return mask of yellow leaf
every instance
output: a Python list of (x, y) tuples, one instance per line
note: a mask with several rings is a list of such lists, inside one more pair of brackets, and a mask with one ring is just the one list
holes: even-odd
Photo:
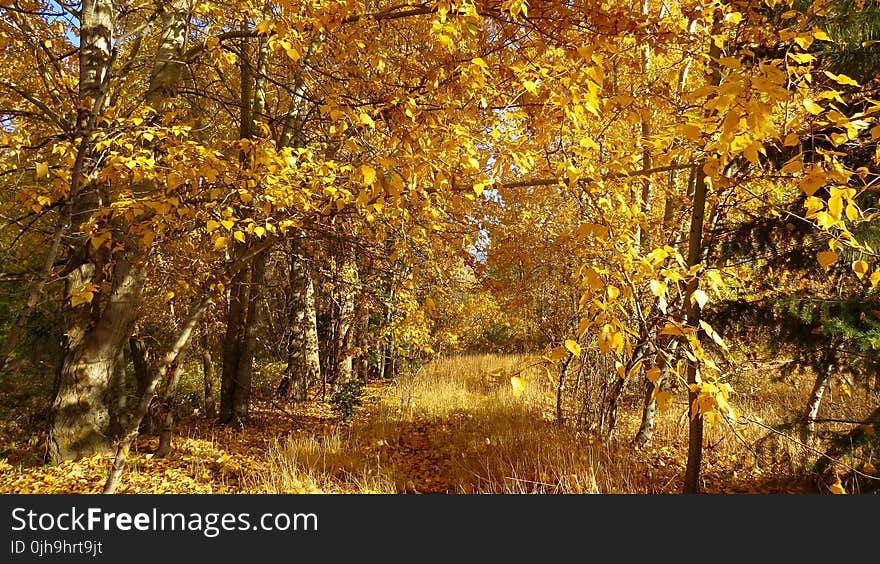
[(692, 304), (696, 303), (702, 309), (708, 301), (708, 295), (704, 291), (700, 289), (696, 289), (691, 295), (690, 300)]
[(814, 115), (818, 115), (823, 112), (823, 108), (810, 99), (804, 99), (803, 104), (807, 111)]
[(817, 254), (817, 259), (819, 262), (821, 267), (826, 270), (838, 259), (838, 254), (834, 251), (830, 250), (828, 251), (824, 251)]
[(792, 158), (784, 164), (781, 170), (782, 172), (791, 174), (794, 173), (798, 173), (802, 171), (804, 167), (803, 158), (803, 154), (799, 154)]
[(844, 85), (859, 87), (860, 85), (857, 81), (846, 75), (842, 74), (836, 75), (828, 71), (823, 71), (825, 75), (839, 84)]
[(608, 354), (611, 349), (613, 337), (613, 330), (610, 325), (606, 324), (603, 327), (598, 337), (598, 344), (601, 354)]
[(44, 178), (48, 177), (49, 170), (48, 163), (42, 162), (35, 164), (36, 172), (36, 178)]
[(704, 330), (722, 349), (727, 350), (727, 346), (721, 337), (711, 326), (711, 325), (704, 320), (700, 320), (700, 325)]
[(739, 12), (730, 12), (723, 17), (725, 21), (733, 24), (737, 24), (741, 22), (744, 16)]
[(821, 171), (814, 171), (806, 175), (803, 180), (799, 183), (799, 187), (807, 196), (811, 196), (827, 182), (826, 174)]
[(565, 341), (565, 348), (575, 356), (580, 357), (581, 352), (581, 348), (579, 344), (573, 340), (570, 339)]
[(843, 198), (838, 195), (836, 196), (832, 196), (828, 201), (828, 211), (831, 216), (835, 219), (840, 219), (843, 211)]
[(264, 227), (260, 226), (256, 226), (254, 229), (254, 233), (257, 237), (262, 238), (266, 235), (266, 230)]
[(550, 358), (552, 362), (557, 362), (566, 356), (566, 349), (563, 347), (555, 347), (551, 352)]
[(759, 166), (760, 164), (759, 153), (764, 150), (763, 144), (758, 140), (753, 141), (744, 149), (743, 154), (753, 165)]
[(99, 287), (92, 283), (88, 282), (73, 290), (70, 295), (70, 299), (72, 307), (85, 303), (91, 303)]
[(173, 190), (180, 186), (184, 182), (184, 178), (180, 174), (175, 171), (173, 171), (166, 176), (166, 184), (168, 189)]
[(672, 404), (673, 397), (671, 392), (665, 391), (658, 391), (655, 395), (655, 399), (658, 407), (662, 410), (666, 410), (670, 408)]
[(208, 232), (212, 232), (220, 226), (220, 223), (216, 221), (212, 220), (208, 220), (206, 224), (206, 228)]
[(87, 303), (91, 303), (95, 293), (88, 291), (84, 292), (79, 292), (75, 294), (70, 297), (71, 306), (76, 307), (81, 304)]
[(869, 462), (865, 462), (862, 467), (862, 472), (866, 473), (867, 474), (874, 475), (878, 474), (877, 468), (872, 464)]
[(859, 279), (863, 278), (867, 272), (868, 268), (868, 263), (863, 260), (858, 260), (852, 263), (852, 267), (854, 271)]
[(373, 119), (367, 113), (363, 112), (359, 116), (359, 120), (362, 124), (367, 126), (371, 128), (375, 128), (375, 123)]
[(233, 236), (235, 240), (241, 243), (245, 243), (246, 238), (244, 232), (240, 230), (237, 230), (234, 234)]
[(870, 277), (870, 281), (872, 285), (873, 286), (877, 286), (878, 282), (880, 282), (880, 270), (873, 272)]
[(806, 34), (801, 34), (794, 38), (795, 43), (803, 49), (808, 49), (813, 41), (813, 36)]
[(815, 56), (808, 53), (797, 53), (789, 52), (788, 55), (791, 58), (796, 62), (801, 64), (805, 64), (815, 60)]
[(698, 125), (692, 124), (685, 124), (682, 128), (682, 132), (686, 138), (692, 141), (697, 141), (701, 139), (703, 131)]
[(834, 483), (829, 486), (829, 490), (834, 494), (846, 494), (848, 493), (842, 485), (841, 480), (840, 482), (839, 476)]
[(831, 41), (831, 39), (826, 32), (817, 28), (813, 28), (813, 37), (818, 40), (823, 41)]
[(665, 260), (669, 255), (669, 253), (665, 249), (661, 248), (655, 248), (649, 255), (653, 262), (659, 263)]
[(217, 237), (214, 241), (214, 249), (216, 250), (220, 250), (225, 248), (227, 244), (228, 240), (226, 237)]
[(846, 207), (846, 214), (847, 218), (851, 221), (857, 221), (859, 218), (859, 210), (856, 206), (849, 202)]
[(783, 144), (785, 146), (795, 146), (799, 144), (800, 140), (799, 136), (795, 133), (789, 133), (785, 138)]
[(662, 370), (658, 367), (653, 367), (646, 372), (646, 378), (655, 385), (657, 385), (662, 375)]
[(663, 296), (667, 289), (667, 286), (665, 282), (658, 280), (650, 280), (650, 289), (653, 294), (658, 297)]
[(514, 397), (519, 397), (523, 394), (525, 387), (525, 381), (523, 378), (514, 376), (510, 378), (510, 379)]
[(229, 231), (231, 231), (235, 224), (235, 220), (224, 220), (220, 222), (221, 225)]
[(361, 165), (360, 169), (363, 179), (363, 183), (366, 185), (371, 185), (375, 182), (376, 174), (376, 170), (372, 167), (368, 165)]
[(257, 34), (264, 35), (269, 35), (274, 28), (275, 24), (272, 20), (264, 20), (257, 24), (254, 28)]
[(688, 331), (680, 327), (668, 322), (660, 332), (661, 335), (684, 336), (688, 334)]
[(488, 65), (485, 61), (485, 60), (479, 57), (475, 57), (471, 62), (475, 65), (481, 67), (479, 68), (488, 69)]

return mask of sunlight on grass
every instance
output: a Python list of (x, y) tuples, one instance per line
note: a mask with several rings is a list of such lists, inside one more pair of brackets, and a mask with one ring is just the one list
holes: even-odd
[(328, 435), (319, 437), (305, 436), (290, 436), (272, 441), (268, 450), (269, 469), (258, 474), (251, 488), (256, 493), (395, 493), (393, 482), (380, 472), (376, 460), (365, 460), (363, 446), (354, 444), (350, 438), (344, 438), (338, 429)]
[[(255, 491), (278, 492), (363, 492), (444, 491), (452, 493), (591, 493), (652, 491), (649, 485), (642, 482), (625, 452), (615, 452), (573, 429), (558, 425), (552, 420), (554, 393), (543, 373), (528, 368), (529, 360), (523, 356), (455, 356), (429, 364), (415, 373), (398, 379), (369, 416), (361, 415), (350, 428), (335, 431), (324, 437), (293, 436), (273, 442), (269, 450), (269, 469), (256, 480)], [(526, 379), (523, 395), (516, 397), (509, 379), (514, 375)], [(412, 442), (426, 452), (409, 447)]]

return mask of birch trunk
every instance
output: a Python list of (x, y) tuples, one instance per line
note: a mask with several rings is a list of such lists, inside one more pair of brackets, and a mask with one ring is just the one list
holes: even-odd
[[(110, 290), (96, 295), (92, 303), (66, 307), (66, 343), (57, 393), (53, 402), (48, 444), (49, 458), (55, 462), (111, 450), (114, 439), (110, 412), (112, 381), (120, 369), (120, 353), (128, 343), (146, 278), (146, 261), (149, 249), (129, 234), (129, 225), (122, 219), (114, 219), (114, 237), (123, 250), (110, 257), (106, 251), (94, 250), (80, 227), (107, 194), (99, 194), (95, 185), (72, 190), (70, 208), (74, 250), (68, 263), (66, 286), (69, 294), (87, 284), (109, 285)], [(111, 40), (114, 27), (113, 3), (108, 0), (84, 0), (81, 7), (79, 110), (77, 121), (79, 131), (87, 136), (106, 98), (112, 61)], [(146, 102), (158, 110), (166, 100), (174, 95), (182, 66), (180, 54), (185, 46), (191, 0), (177, 0), (167, 9), (146, 96)], [(142, 195), (158, 189), (149, 182), (134, 188)], [(78, 161), (86, 159), (85, 146), (81, 143)]]

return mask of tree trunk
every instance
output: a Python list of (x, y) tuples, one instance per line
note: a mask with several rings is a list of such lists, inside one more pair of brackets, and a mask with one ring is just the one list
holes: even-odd
[[(643, 401), (643, 412), (639, 430), (633, 440), (634, 446), (643, 447), (650, 445), (653, 440), (656, 417), (656, 393), (662, 384), (668, 380), (671, 361), (675, 354), (679, 344), (679, 340), (665, 339), (660, 346), (661, 350), (656, 355), (660, 375), (656, 384), (645, 378), (645, 393)], [(669, 350), (665, 354), (661, 351), (668, 345)]]
[[(703, 427), (703, 416), (695, 411), (698, 392), (689, 388), (688, 395), (689, 415), (690, 419), (688, 445), (688, 454), (683, 493), (700, 493), (700, 476), (702, 453)], [(706, 185), (704, 173), (701, 166), (697, 169), (689, 240), (688, 267), (694, 266), (702, 262), (702, 231), (706, 199)], [(698, 328), (701, 317), (701, 310), (699, 304), (690, 298), (699, 286), (699, 279), (696, 277), (688, 283), (685, 295), (686, 320), (689, 327)], [(688, 359), (686, 372), (688, 387), (697, 385), (697, 363)]]
[(643, 403), (642, 417), (639, 429), (633, 440), (634, 445), (640, 447), (646, 447), (652, 443), (655, 423), (656, 409), (656, 399), (654, 394), (655, 384), (646, 378), (645, 381)]
[(829, 379), (831, 370), (831, 366), (824, 362), (817, 370), (816, 378), (807, 403), (804, 421), (802, 426), (801, 437), (802, 442), (807, 445), (812, 445), (815, 431), (815, 420), (818, 416), (821, 404)]
[(80, 304), (68, 314), (67, 343), (61, 373), (59, 389), (52, 407), (53, 416), (49, 437), (49, 457), (54, 462), (110, 451), (113, 439), (111, 405), (119, 399), (111, 395), (116, 390), (111, 384), (121, 370), (120, 353), (129, 340), (145, 278), (144, 264), (130, 265), (123, 257), (117, 259), (114, 289), (106, 296), (100, 296), (104, 308), (98, 308), (96, 304)]
[(604, 402), (603, 408), (604, 412), (602, 419), (605, 423), (605, 427), (603, 431), (606, 441), (611, 440), (615, 435), (619, 403), (619, 399), (624, 389), (626, 380), (618, 376), (615, 380), (607, 397)]
[(288, 394), (298, 401), (306, 401), (309, 387), (321, 379), (321, 371), (314, 286), (308, 262), (305, 258), (300, 240), (294, 238), (291, 242), (290, 263), (290, 341), (288, 351), (288, 365), (284, 375), (287, 379)]
[(227, 424), (233, 422), (234, 417), (233, 400), (235, 396), (235, 388), (239, 386), (238, 375), (245, 323), (246, 307), (248, 300), (250, 272), (249, 268), (243, 268), (233, 279), (230, 285), (228, 309), (226, 319), (226, 331), (223, 343), (223, 351), (219, 416), (220, 422)]
[(243, 269), (234, 282), (230, 294), (230, 301), (227, 319), (227, 332), (224, 340), (223, 361), (223, 372), (221, 378), (220, 421), (225, 424), (244, 425), (248, 419), (251, 393), (251, 377), (257, 337), (259, 304), (262, 296), (261, 289), (264, 282), (265, 268), (268, 255), (263, 252), (253, 258), (249, 269)]
[(259, 326), (260, 303), (262, 299), (266, 265), (268, 257), (268, 252), (264, 252), (255, 257), (253, 261), (247, 307), (237, 368), (236, 385), (233, 389), (232, 398), (232, 421), (240, 425), (246, 423), (248, 419), (251, 400), (253, 367), (256, 351), (257, 337)]
[[(702, 455), (703, 427), (703, 416), (695, 412), (698, 393), (689, 387), (697, 384), (697, 363), (688, 360), (686, 372), (689, 389), (688, 396), (690, 422), (689, 427), (688, 456), (683, 489), (683, 493), (699, 493)], [(707, 186), (703, 161), (696, 167), (691, 219), (688, 241), (688, 267), (695, 267), (703, 262), (703, 247), (702, 234), (706, 208)], [(685, 294), (685, 315), (688, 326), (698, 330), (701, 317), (701, 309), (697, 301), (691, 299), (693, 292), (699, 288), (699, 280), (696, 276), (688, 283)], [(722, 54), (721, 47), (713, 39), (709, 52), (710, 85), (717, 87), (721, 85), (721, 73), (718, 61)], [(717, 35), (721, 20), (721, 10), (715, 9), (712, 37)]]
[(178, 366), (181, 358), (189, 344), (192, 333), (211, 301), (209, 296), (205, 295), (191, 307), (183, 327), (172, 345), (162, 359), (161, 363), (152, 374), (144, 389), (144, 393), (140, 396), (130, 419), (125, 433), (117, 444), (114, 459), (107, 479), (104, 484), (103, 493), (108, 494), (114, 494), (119, 485), (131, 446), (138, 435), (138, 430), (147, 412), (155, 394), (155, 390), (161, 379), (167, 375), (170, 368)]
[(183, 352), (180, 352), (175, 360), (173, 365), (165, 371), (165, 380), (162, 392), (159, 397), (159, 413), (158, 417), (159, 425), (159, 444), (155, 456), (158, 457), (163, 457), (171, 452), (171, 441), (172, 437), (174, 416), (173, 409), (173, 403), (174, 391), (183, 373)]
[[(101, 337), (95, 337), (94, 332), (101, 328), (102, 333), (114, 332), (107, 322), (92, 329), (92, 316), (88, 310), (91, 304), (81, 304), (76, 308), (66, 306), (66, 343), (58, 390), (52, 404), (52, 418), (49, 434), (49, 459), (55, 462), (107, 451), (111, 447), (108, 387), (115, 372), (118, 355), (111, 343), (101, 343)], [(111, 47), (114, 15), (112, 3), (108, 0), (83, 0), (80, 14), (80, 68), (77, 123), (77, 130), (84, 135), (88, 134), (106, 94), (105, 78), (112, 62)], [(90, 283), (96, 268), (80, 253), (71, 258), (67, 269), (66, 296)], [(70, 207), (77, 213), (71, 217), (76, 246), (82, 249), (87, 243), (85, 236), (79, 232), (93, 189), (86, 190), (87, 194), (75, 193), (72, 188)], [(89, 148), (81, 144), (78, 160), (82, 161)]]
[[(111, 450), (113, 441), (110, 410), (111, 383), (119, 369), (120, 351), (126, 346), (135, 320), (146, 276), (146, 262), (148, 251), (141, 239), (130, 232), (127, 220), (123, 217), (112, 217), (114, 242), (123, 250), (112, 256), (104, 249), (94, 249), (81, 227), (100, 201), (96, 185), (80, 187), (72, 185), (70, 199), (70, 231), (73, 235), (74, 251), (67, 265), (66, 295), (82, 295), (90, 289), (109, 284), (109, 291), (91, 292), (92, 300), (75, 306), (69, 302), (65, 312), (66, 342), (57, 395), (53, 401), (48, 450), (50, 459), (55, 462)], [(108, 76), (112, 59), (111, 38), (114, 27), (113, 4), (110, 0), (84, 0), (81, 7), (79, 111), (77, 119), (78, 129), (85, 137), (90, 131), (107, 95)], [(174, 94), (182, 65), (180, 54), (185, 45), (189, 10), (192, 0), (177, 0), (166, 11), (146, 97), (147, 103), (157, 109)], [(155, 192), (157, 187), (148, 182), (134, 188), (140, 195)], [(87, 148), (81, 144), (74, 169), (80, 168)]]
[(203, 325), (201, 337), (202, 350), (201, 355), (204, 384), (204, 408), (206, 417), (212, 418), (216, 416), (217, 412), (217, 408), (215, 396), (214, 381), (215, 378), (213, 361), (211, 353), (208, 330), (207, 327)]
[(356, 350), (357, 354), (354, 367), (354, 372), (366, 382), (369, 378), (368, 360), (369, 352), (368, 334), (369, 328), (369, 312), (364, 312), (360, 317), (357, 323), (357, 330), (355, 336), (356, 344)]
[(59, 217), (50, 246), (40, 271), (32, 285), (25, 303), (15, 320), (0, 348), (0, 374), (4, 370), (9, 356), (18, 345), (25, 331), (30, 316), (38, 304), (43, 290), (51, 275), (60, 247), (65, 228), (65, 221)]
[(335, 368), (330, 384), (331, 395), (337, 391), (340, 385), (352, 379), (353, 363), (352, 347), (354, 328), (354, 315), (358, 276), (356, 257), (353, 249), (349, 245), (344, 245), (337, 258), (340, 262), (339, 272), (336, 277), (334, 291), (337, 304), (333, 347)]
[(565, 380), (569, 367), (574, 355), (568, 353), (567, 357), (560, 370), (556, 395), (556, 421), (559, 425), (564, 423), (563, 399)]

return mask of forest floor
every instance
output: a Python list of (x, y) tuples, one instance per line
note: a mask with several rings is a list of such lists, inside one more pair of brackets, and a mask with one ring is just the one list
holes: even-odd
[[(621, 409), (618, 439), (605, 443), (571, 425), (555, 423), (553, 387), (539, 378), (527, 377), (524, 393), (514, 394), (509, 375), (522, 374), (523, 356), (486, 356), (444, 359), (404, 378), (369, 383), (353, 419), (344, 423), (328, 404), (315, 399), (298, 403), (282, 403), (272, 400), (255, 401), (251, 423), (241, 430), (218, 425), (193, 409), (176, 423), (173, 452), (165, 458), (155, 458), (156, 437), (139, 436), (118, 493), (678, 493), (684, 472), (687, 426), (681, 404), (659, 414), (655, 440), (651, 446), (640, 450), (629, 445), (641, 414), (638, 397), (627, 398)], [(100, 493), (110, 464), (109, 456), (96, 456), (53, 466), (44, 464), (39, 398), (10, 397), (6, 388), (0, 420), (0, 493)], [(817, 489), (797, 471), (789, 439), (758, 424), (735, 434), (729, 427), (707, 428), (702, 488), (709, 493), (809, 493)], [(743, 404), (764, 405), (768, 397), (745, 397)], [(769, 427), (782, 414), (762, 414)], [(766, 388), (764, 395), (778, 393)]]

